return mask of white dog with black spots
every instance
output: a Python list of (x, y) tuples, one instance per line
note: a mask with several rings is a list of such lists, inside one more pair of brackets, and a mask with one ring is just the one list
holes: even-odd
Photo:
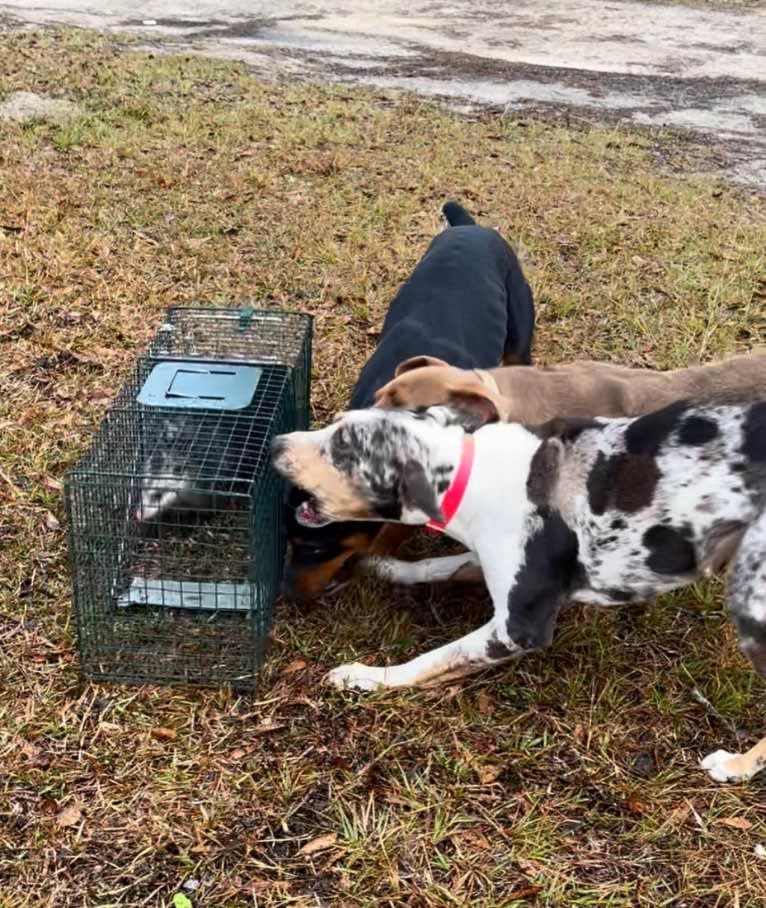
[[(444, 580), (468, 565), (480, 566), (495, 609), (491, 621), (466, 636), (397, 666), (342, 665), (328, 675), (333, 685), (364, 690), (431, 684), (465, 675), (550, 644), (560, 608), (567, 599), (606, 606), (647, 599), (713, 574), (729, 564), (728, 606), (739, 635), (740, 646), (762, 676), (766, 676), (766, 401), (741, 396), (675, 403), (657, 412), (633, 419), (560, 420), (536, 429), (498, 422), (492, 403), (467, 394), (456, 409), (436, 407), (416, 413), (374, 409), (348, 412), (324, 429), (281, 436), (274, 441), (273, 462), (278, 472), (313, 495), (308, 507), (314, 520), (374, 519), (440, 526), (469, 550), (464, 554), (411, 563), (386, 558), (367, 565), (379, 575), (404, 584)], [(718, 781), (748, 779), (766, 765), (766, 737), (743, 755), (717, 750), (701, 764)], [(446, 500), (458, 501), (453, 513), (442, 512)]]

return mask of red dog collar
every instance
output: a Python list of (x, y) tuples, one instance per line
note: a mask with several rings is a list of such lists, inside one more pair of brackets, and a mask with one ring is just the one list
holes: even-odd
[(444, 532), (447, 526), (453, 518), (460, 506), (472, 471), (475, 450), (474, 439), (472, 435), (466, 435), (463, 442), (461, 460), (454, 478), (444, 496), (441, 509), (444, 516), (444, 521), (430, 520), (424, 525), (424, 532), (435, 535)]

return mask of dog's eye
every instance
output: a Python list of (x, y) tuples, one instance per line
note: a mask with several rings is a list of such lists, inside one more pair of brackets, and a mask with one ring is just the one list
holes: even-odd
[(336, 450), (343, 451), (347, 451), (351, 445), (351, 440), (350, 433), (347, 427), (343, 426), (336, 431), (334, 439)]

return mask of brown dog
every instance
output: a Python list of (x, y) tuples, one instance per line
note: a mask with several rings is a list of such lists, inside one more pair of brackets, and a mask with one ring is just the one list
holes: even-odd
[(550, 366), (511, 366), (485, 370), (461, 370), (433, 357), (419, 356), (401, 362), (392, 380), (377, 392), (374, 405), (385, 408), (413, 408), (454, 403), (468, 396), (484, 398), (492, 402), (502, 421), (538, 425), (558, 417), (629, 417), (645, 414), (682, 398), (708, 396), (719, 391), (766, 390), (766, 350), (762, 348), (748, 354), (734, 356), (715, 363), (664, 372), (592, 361)]

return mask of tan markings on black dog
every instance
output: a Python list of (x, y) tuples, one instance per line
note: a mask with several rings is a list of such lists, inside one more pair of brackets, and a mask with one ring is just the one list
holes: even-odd
[[(368, 554), (376, 556), (384, 555), (388, 555), (397, 550), (402, 543), (413, 536), (420, 529), (407, 525), (390, 523), (392, 524), (384, 524), (382, 528), (373, 541), (368, 550)], [(360, 553), (366, 550), (360, 548)]]
[[(317, 597), (336, 577), (350, 558), (361, 556), (389, 556), (405, 541), (418, 532), (418, 528), (397, 524), (383, 524), (379, 532), (373, 536), (368, 532), (353, 533), (343, 538), (341, 542), (342, 549), (338, 555), (320, 563), (294, 568), (291, 594), (304, 601), (309, 601)], [(480, 582), (482, 578), (480, 570), (475, 582)], [(455, 578), (469, 580), (467, 574), (466, 577)]]
[(355, 534), (344, 539), (344, 550), (337, 556), (330, 560), (309, 568), (303, 568), (295, 573), (293, 585), (294, 594), (304, 601), (308, 601), (317, 597), (332, 581), (351, 557), (361, 554), (367, 554), (367, 549), (370, 540), (368, 534)]

